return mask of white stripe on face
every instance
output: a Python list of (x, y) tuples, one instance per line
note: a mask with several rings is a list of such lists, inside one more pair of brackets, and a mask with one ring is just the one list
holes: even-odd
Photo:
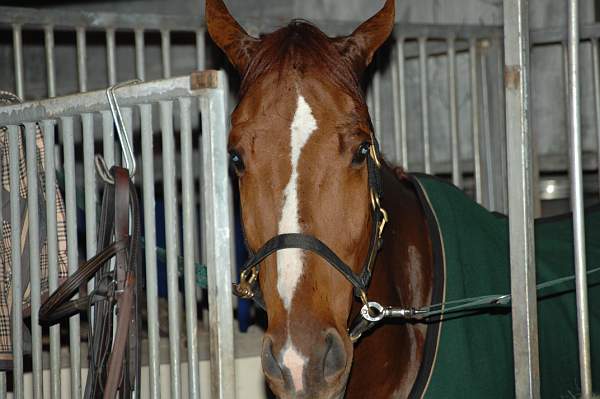
[[(299, 201), (297, 189), (298, 173), (298, 165), (302, 149), (317, 127), (317, 123), (307, 102), (301, 94), (298, 98), (297, 108), (291, 126), (291, 138), (290, 142), (291, 152), (291, 175), (288, 183), (283, 192), (283, 204), (279, 226), (279, 234), (294, 233), (301, 233), (298, 207)], [(298, 249), (285, 249), (277, 252), (277, 266), (278, 278), (277, 287), (285, 308), (289, 311), (296, 286), (299, 279), (302, 274), (302, 251)]]
[(282, 362), (285, 367), (289, 370), (296, 393), (302, 392), (303, 388), (303, 372), (304, 366), (307, 360), (304, 356), (299, 353), (292, 344), (289, 337), (284, 350), (282, 353)]

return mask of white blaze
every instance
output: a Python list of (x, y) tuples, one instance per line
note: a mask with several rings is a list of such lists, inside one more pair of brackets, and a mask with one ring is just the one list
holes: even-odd
[[(297, 189), (298, 173), (298, 164), (302, 149), (312, 134), (317, 128), (317, 124), (310, 107), (301, 94), (298, 98), (297, 108), (291, 126), (291, 138), (290, 142), (291, 152), (291, 175), (288, 183), (283, 192), (283, 204), (279, 226), (279, 234), (292, 233), (301, 233), (298, 207), (299, 201)], [(278, 278), (277, 287), (285, 308), (289, 311), (294, 292), (298, 281), (302, 273), (303, 255), (300, 249), (285, 249), (277, 252), (277, 266)]]
[(282, 362), (285, 367), (289, 370), (296, 393), (297, 392), (301, 392), (303, 389), (303, 371), (304, 365), (307, 360), (304, 356), (299, 353), (292, 344), (289, 338), (282, 354)]

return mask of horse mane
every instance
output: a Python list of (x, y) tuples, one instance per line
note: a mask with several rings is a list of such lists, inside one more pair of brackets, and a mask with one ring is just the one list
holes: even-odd
[(266, 35), (261, 36), (261, 45), (253, 56), (243, 76), (240, 91), (240, 96), (244, 96), (251, 84), (267, 74), (274, 72), (281, 78), (284, 72), (292, 69), (296, 71), (302, 76), (310, 69), (318, 69), (333, 83), (356, 100), (364, 103), (364, 99), (359, 78), (348, 58), (343, 56), (333, 40), (326, 35), (314, 25), (304, 20), (294, 19), (286, 26)]

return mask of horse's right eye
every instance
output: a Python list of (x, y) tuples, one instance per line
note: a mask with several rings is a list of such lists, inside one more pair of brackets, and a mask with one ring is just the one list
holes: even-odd
[(245, 166), (243, 161), (241, 155), (235, 151), (230, 151), (229, 156), (230, 154), (230, 162), (232, 166), (238, 175), (242, 174), (245, 170)]

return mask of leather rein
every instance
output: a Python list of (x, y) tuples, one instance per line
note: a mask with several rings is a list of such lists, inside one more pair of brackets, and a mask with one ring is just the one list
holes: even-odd
[(363, 263), (361, 274), (357, 274), (344, 262), (324, 243), (316, 237), (307, 234), (293, 233), (277, 235), (267, 241), (255, 254), (245, 242), (251, 256), (241, 268), (240, 275), (240, 283), (232, 285), (234, 294), (245, 299), (251, 299), (260, 307), (265, 309), (265, 305), (258, 280), (260, 264), (265, 258), (278, 251), (292, 248), (310, 251), (318, 255), (339, 272), (354, 286), (354, 295), (362, 302), (363, 307), (358, 317), (359, 321), (352, 323), (353, 327), (349, 329), (350, 338), (354, 343), (370, 327), (371, 323), (365, 325), (364, 310), (370, 315), (372, 307), (367, 296), (367, 289), (371, 279), (373, 268), (377, 254), (382, 245), (384, 228), (388, 221), (388, 214), (382, 206), (380, 200), (383, 194), (383, 189), (381, 173), (381, 158), (379, 145), (374, 135), (372, 135), (367, 159), (368, 179), (371, 206), (372, 224), (368, 254)]

